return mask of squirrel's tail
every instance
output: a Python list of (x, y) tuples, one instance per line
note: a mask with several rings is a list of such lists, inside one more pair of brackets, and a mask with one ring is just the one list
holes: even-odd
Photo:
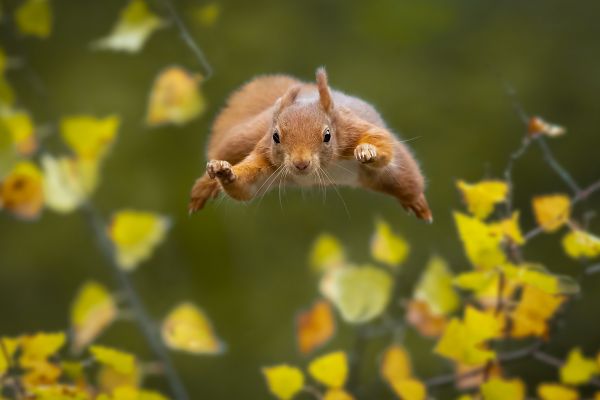
[(188, 206), (188, 210), (190, 214), (194, 213), (203, 208), (207, 201), (218, 196), (221, 191), (219, 183), (216, 179), (212, 179), (206, 174), (205, 174), (196, 180), (191, 190), (190, 197), (190, 201)]

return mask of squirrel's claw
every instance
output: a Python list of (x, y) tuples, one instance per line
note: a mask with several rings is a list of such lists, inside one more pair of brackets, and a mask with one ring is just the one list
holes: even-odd
[(359, 162), (364, 163), (369, 163), (374, 161), (377, 157), (377, 150), (375, 146), (371, 144), (367, 143), (362, 143), (355, 148), (354, 153), (355, 157)]
[(229, 162), (222, 160), (212, 160), (207, 163), (206, 170), (209, 176), (213, 179), (217, 178), (223, 183), (230, 183), (234, 181), (236, 177)]

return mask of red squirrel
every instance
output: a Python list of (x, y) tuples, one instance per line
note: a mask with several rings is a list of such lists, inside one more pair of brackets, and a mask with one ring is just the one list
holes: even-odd
[(372, 105), (356, 97), (350, 96), (329, 87), (325, 68), (319, 68), (316, 73), (316, 84), (302, 82), (290, 76), (280, 75), (258, 77), (243, 86), (229, 98), (227, 105), (215, 120), (208, 146), (208, 161), (205, 174), (196, 181), (191, 191), (190, 213), (200, 210), (208, 200), (214, 198), (222, 191), (238, 201), (249, 201), (263, 190), (267, 190), (277, 180), (293, 185), (308, 186), (323, 184), (357, 186), (388, 194), (398, 199), (403, 207), (425, 221), (432, 222), (432, 215), (424, 194), (424, 178), (416, 161), (410, 151), (387, 127), (382, 118)]

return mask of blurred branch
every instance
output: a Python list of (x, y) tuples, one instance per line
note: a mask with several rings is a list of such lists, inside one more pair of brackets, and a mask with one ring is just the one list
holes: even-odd
[(550, 148), (545, 141), (545, 140), (540, 134), (534, 139), (538, 144), (547, 163), (559, 176), (575, 194), (579, 194), (581, 190), (579, 186), (565, 168), (557, 161), (552, 152)]
[(160, 362), (174, 398), (178, 400), (185, 400), (190, 399), (188, 395), (182, 381), (174, 367), (169, 354), (163, 343), (147, 310), (140, 296), (133, 285), (128, 274), (118, 266), (115, 260), (113, 244), (107, 235), (106, 229), (106, 225), (96, 209), (91, 203), (87, 203), (83, 208), (83, 212), (91, 227), (94, 233), (101, 251), (110, 266), (138, 326), (155, 356)]
[(182, 39), (190, 49), (197, 59), (205, 71), (204, 80), (208, 80), (213, 74), (213, 70), (204, 53), (192, 37), (182, 19), (179, 15), (172, 1), (173, 0), (160, 0), (162, 3), (168, 10), (171, 15), (171, 17), (178, 29)]

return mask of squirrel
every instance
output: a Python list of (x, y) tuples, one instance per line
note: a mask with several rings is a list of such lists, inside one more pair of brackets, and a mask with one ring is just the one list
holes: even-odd
[(360, 99), (329, 88), (326, 70), (322, 67), (316, 70), (316, 84), (303, 82), (287, 75), (275, 75), (256, 77), (231, 95), (226, 106), (216, 118), (208, 144), (206, 173), (196, 180), (191, 191), (190, 213), (200, 210), (208, 200), (217, 197), (221, 191), (239, 201), (249, 201), (266, 187), (265, 192), (276, 179), (293, 185), (310, 186), (321, 184), (356, 186), (387, 194), (396, 198), (407, 211), (428, 222), (432, 222), (432, 215), (424, 194), (425, 184), (419, 165), (405, 144), (388, 129), (382, 118), (372, 105)]

